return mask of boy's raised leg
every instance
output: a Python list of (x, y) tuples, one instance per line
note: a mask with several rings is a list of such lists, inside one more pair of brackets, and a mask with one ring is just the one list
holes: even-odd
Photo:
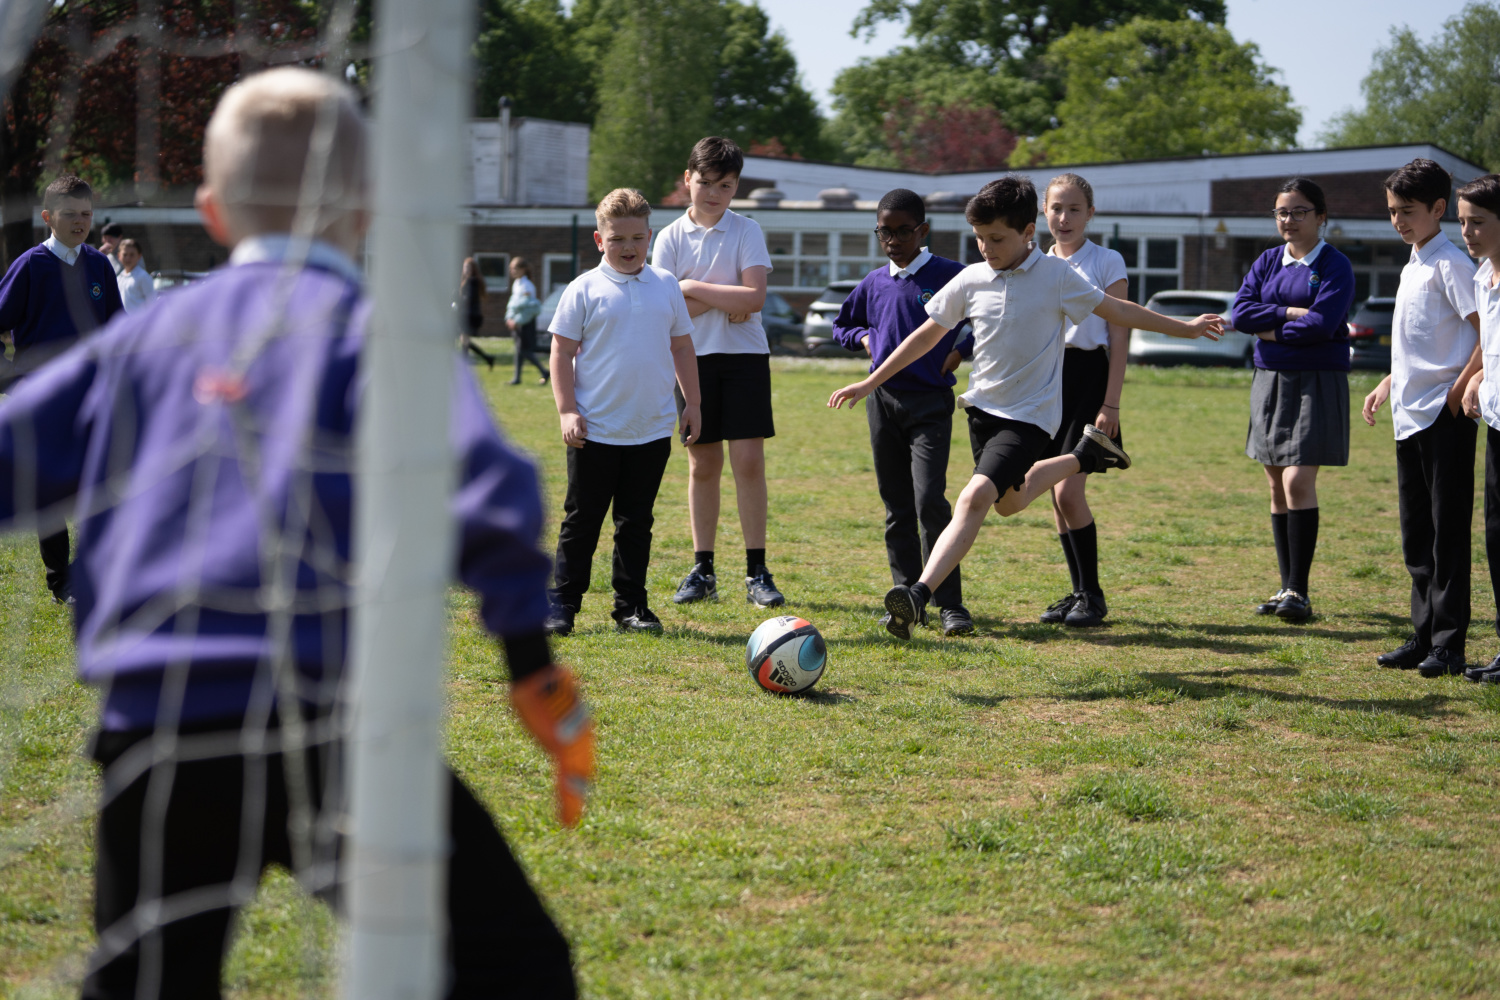
[(998, 489), (987, 476), (975, 474), (959, 496), (952, 519), (935, 543), (919, 581), (911, 587), (896, 585), (886, 594), (885, 605), (890, 617), (886, 626), (888, 631), (899, 638), (909, 639), (911, 625), (917, 621), (933, 590), (949, 576), (970, 550), (989, 511), (999, 498)]

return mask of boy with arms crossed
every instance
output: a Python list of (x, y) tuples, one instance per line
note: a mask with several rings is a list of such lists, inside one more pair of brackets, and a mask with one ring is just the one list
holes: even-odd
[[(92, 188), (77, 176), (65, 175), (54, 180), (44, 191), (42, 217), (51, 234), (44, 242), (16, 258), (0, 283), (0, 331), (10, 331), (14, 348), (11, 378), (22, 378), (73, 345), (80, 338), (101, 327), (123, 309), (113, 259), (85, 243), (93, 223)], [(57, 603), (73, 603), (69, 562), (70, 538), (61, 515), (47, 517), (54, 530), (40, 538), (41, 555), (46, 571), (47, 585)]]
[[(894, 584), (912, 585), (919, 579), (924, 560), (952, 517), (945, 495), (954, 408), (954, 370), (960, 361), (957, 330), (950, 330), (923, 356), (870, 393), (866, 408), (878, 490), (886, 509), (885, 542)], [(964, 268), (961, 264), (932, 254), (923, 246), (930, 229), (921, 197), (908, 189), (889, 191), (878, 204), (876, 236), (891, 263), (868, 274), (844, 302), (833, 324), (833, 338), (847, 349), (869, 351), (872, 372), (926, 319), (925, 304)], [(960, 571), (957, 567), (934, 591), (944, 636), (972, 634), (972, 618), (962, 603)], [(925, 605), (919, 619), (925, 625)]]
[(1393, 228), (1414, 248), (1401, 276), (1393, 321), (1392, 371), (1364, 400), (1363, 417), (1373, 427), (1377, 410), (1390, 399), (1395, 433), (1399, 508), (1403, 554), (1412, 582), (1410, 603), (1414, 637), (1400, 647), (1376, 658), (1381, 667), (1417, 670), (1425, 678), (1463, 672), (1470, 615), (1471, 534), (1477, 425), (1461, 413), (1462, 396), (1480, 364), (1473, 261), (1440, 230), (1452, 185), (1450, 175), (1437, 162), (1419, 158), (1395, 171), (1384, 183)]
[(689, 445), (689, 512), (696, 562), (672, 599), (679, 604), (717, 598), (714, 550), (720, 510), (720, 484), (724, 460), (722, 443), (727, 441), (746, 556), (747, 601), (765, 608), (785, 603), (765, 565), (767, 490), (763, 440), (775, 435), (771, 406), (769, 347), (760, 317), (772, 264), (759, 224), (728, 209), (743, 167), (743, 155), (735, 142), (710, 136), (694, 145), (684, 176), (691, 200), (689, 210), (659, 233), (651, 262), (679, 279), (694, 325), (693, 339), (702, 394), (702, 426), (696, 443)]
[(693, 352), (693, 322), (675, 276), (645, 262), (651, 238), (649, 203), (634, 189), (617, 189), (604, 197), (597, 207), (595, 242), (605, 259), (566, 287), (552, 321), (551, 380), (567, 452), (568, 488), (559, 533), (553, 602), (545, 627), (553, 635), (569, 635), (590, 582), (592, 562), (605, 514), (613, 504), (615, 621), (619, 630), (661, 633), (661, 622), (648, 606), (646, 582), (656, 498), (670, 453), (674, 414), (673, 385), (679, 385), (685, 402), (681, 418), (683, 442), (690, 446), (698, 439), (700, 419), (698, 369)]
[(965, 209), (984, 261), (967, 267), (925, 306), (929, 318), (866, 379), (833, 392), (828, 406), (853, 405), (930, 349), (967, 316), (975, 328), (974, 360), (969, 389), (962, 398), (967, 406), (975, 473), (960, 495), (956, 515), (935, 545), (916, 585), (896, 585), (886, 594), (887, 630), (905, 640), (922, 607), (972, 546), (990, 506), (1004, 517), (1024, 509), (1033, 499), (1074, 474), (1110, 467), (1128, 468), (1129, 456), (1096, 426), (1086, 425), (1078, 446), (1070, 454), (1037, 462), (1061, 423), (1061, 378), (1064, 323), (1096, 314), (1111, 322), (1191, 339), (1204, 335), (1216, 340), (1224, 325), (1219, 317), (1205, 314), (1189, 323), (1160, 315), (1130, 302), (1108, 296), (1061, 259), (1043, 254), (1032, 245), (1039, 206), (1035, 187), (1024, 177), (1008, 176), (987, 184)]

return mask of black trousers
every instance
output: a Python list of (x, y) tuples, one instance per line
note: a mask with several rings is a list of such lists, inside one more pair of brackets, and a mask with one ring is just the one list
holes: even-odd
[[(1486, 550), (1493, 592), (1500, 602), (1500, 432), (1486, 426), (1486, 449), (1484, 496), (1484, 521)], [(1500, 636), (1500, 605), (1497, 606), (1496, 633)]]
[(544, 378), (548, 376), (548, 371), (535, 355), (537, 337), (536, 322), (534, 319), (524, 324), (518, 324), (513, 336), (515, 358), (514, 380), (521, 380), (524, 362), (529, 361)]
[[(893, 582), (907, 587), (917, 582), (934, 543), (951, 520), (951, 507), (945, 496), (955, 402), (952, 390), (893, 390), (878, 386), (865, 400), (878, 489), (886, 510), (885, 541)], [(942, 608), (962, 605), (961, 575), (958, 567), (934, 590), (933, 603)]]
[(612, 584), (615, 596), (614, 617), (617, 621), (648, 606), (646, 580), (654, 522), (654, 504), (671, 450), (671, 437), (636, 445), (612, 445), (586, 441), (581, 449), (567, 448), (568, 485), (556, 556), (554, 599), (558, 604), (578, 611), (590, 584), (593, 558), (606, 512), (613, 507), (614, 543)]
[(41, 556), (46, 572), (46, 583), (52, 593), (59, 594), (69, 582), (70, 570), (69, 566), (70, 554), (69, 532), (65, 529), (50, 535), (40, 536), (39, 543)]
[[(100, 809), (97, 832), (95, 918), (100, 944), (82, 989), (83, 999), (208, 1000), (221, 996), (221, 974), (234, 914), (253, 892), (262, 870), (272, 863), (294, 868), (285, 760), (279, 752), (260, 756), (234, 755), (176, 762), (163, 810), (146, 808), (163, 787), (152, 782), (168, 765), (151, 765)], [(568, 945), (540, 903), (487, 811), (450, 771), (450, 854), (447, 881), (449, 983), (446, 995), (451, 998), (575, 998)], [(303, 756), (316, 826), (331, 827), (321, 809), (324, 768), (337, 745)], [(107, 769), (150, 733), (98, 733), (94, 756)], [(131, 920), (146, 918), (157, 899), (167, 908), (188, 906), (195, 912), (157, 927), (132, 928)], [(151, 868), (159, 865), (159, 893), (142, 889), (143, 848)], [(329, 899), (336, 882), (326, 866), (309, 887)], [(337, 863), (337, 841), (329, 836), (330, 847), (310, 860)], [(238, 873), (239, 893), (230, 888)]]
[(1471, 418), (1453, 416), (1445, 406), (1432, 425), (1396, 443), (1398, 494), (1403, 556), (1411, 579), (1411, 617), (1419, 646), (1443, 648), (1463, 655), (1470, 618), (1471, 531), (1474, 490), (1474, 455), (1478, 428)]

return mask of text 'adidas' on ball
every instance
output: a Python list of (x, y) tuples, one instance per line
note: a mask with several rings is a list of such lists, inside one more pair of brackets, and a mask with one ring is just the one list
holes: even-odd
[(747, 644), (746, 661), (748, 670), (759, 686), (774, 693), (794, 693), (810, 689), (822, 675), (827, 662), (827, 648), (821, 635), (811, 623), (797, 616), (787, 615), (768, 619), (755, 629)]

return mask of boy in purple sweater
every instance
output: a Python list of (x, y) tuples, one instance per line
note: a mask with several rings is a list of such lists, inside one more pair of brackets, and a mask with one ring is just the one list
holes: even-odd
[[(885, 543), (894, 584), (909, 586), (917, 582), (931, 548), (951, 520), (951, 508), (944, 495), (955, 405), (953, 371), (961, 361), (960, 328), (947, 331), (932, 349), (871, 392), (866, 407), (877, 485), (886, 510)], [(891, 264), (868, 273), (843, 304), (833, 326), (833, 338), (846, 349), (868, 351), (873, 372), (927, 317), (925, 304), (964, 268), (960, 263), (933, 255), (923, 246), (930, 231), (921, 197), (907, 188), (889, 191), (877, 205), (877, 237)], [(960, 571), (957, 567), (933, 592), (945, 637), (973, 633), (972, 617), (962, 603)], [(925, 607), (919, 621), (926, 624)]]
[[(208, 127), (198, 206), (210, 235), (233, 250), (227, 268), (118, 322), (28, 378), (0, 408), (0, 517), (23, 520), (32, 510), (66, 506), (80, 511), (76, 625), (80, 675), (103, 690), (101, 720), (92, 755), (106, 768), (96, 841), (96, 950), (83, 988), (84, 997), (217, 996), (233, 914), (254, 896), (261, 871), (273, 861), (291, 868), (309, 890), (331, 895), (338, 885), (341, 783), (338, 722), (352, 585), (353, 432), (359, 400), (359, 359), (369, 311), (353, 261), (365, 228), (364, 127), (352, 93), (319, 73), (286, 67), (252, 77), (227, 91)], [(480, 618), (506, 647), (513, 705), (557, 762), (563, 821), (576, 823), (592, 761), (592, 727), (567, 670), (553, 664), (542, 628), (549, 561), (538, 547), (543, 516), (535, 469), (500, 439), (475, 382), (456, 364), (450, 434), (460, 477), (452, 508), (459, 527), (456, 572), (480, 597)], [(449, 996), (574, 997), (569, 951), (482, 805), (456, 776), (449, 775), (451, 852), (447, 880)], [(311, 241), (289, 236), (313, 128), (334, 119), (323, 201)]]
[[(93, 220), (92, 190), (86, 182), (70, 174), (55, 179), (44, 191), (42, 219), (52, 234), (42, 243), (16, 258), (0, 283), (0, 331), (10, 331), (15, 352), (7, 381), (21, 378), (101, 326), (123, 309), (112, 260), (86, 243)], [(39, 539), (48, 587), (57, 603), (72, 604), (69, 574), (69, 536), (60, 511), (38, 511), (43, 530), (53, 529)]]

